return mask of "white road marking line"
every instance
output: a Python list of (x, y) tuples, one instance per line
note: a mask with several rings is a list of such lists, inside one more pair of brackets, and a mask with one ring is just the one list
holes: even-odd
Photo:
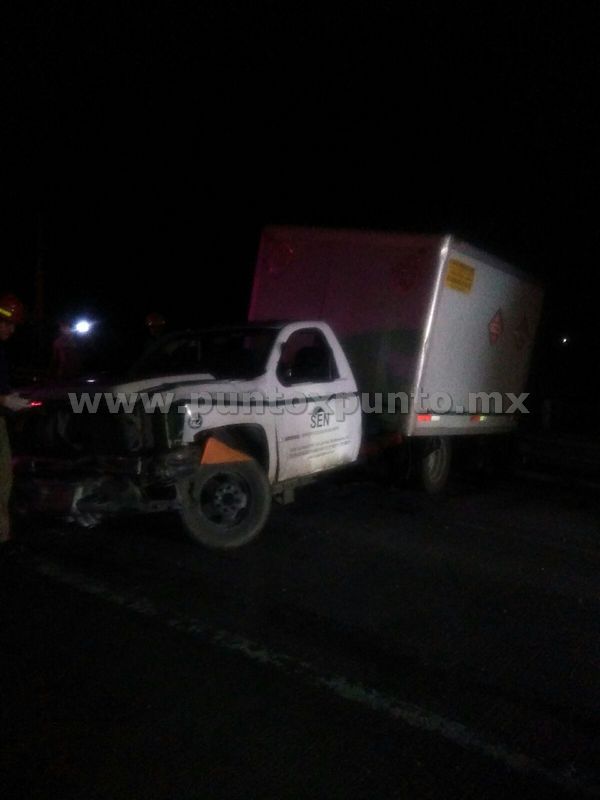
[(41, 575), (146, 617), (155, 618), (169, 627), (201, 639), (205, 642), (242, 655), (251, 660), (283, 670), (287, 674), (298, 676), (307, 684), (317, 688), (326, 688), (336, 695), (388, 716), (418, 730), (434, 733), (462, 748), (491, 758), (520, 773), (544, 779), (569, 791), (592, 797), (600, 797), (600, 788), (593, 778), (578, 774), (571, 764), (564, 768), (549, 768), (536, 759), (484, 738), (464, 725), (421, 707), (401, 700), (395, 696), (347, 679), (340, 675), (324, 676), (309, 662), (299, 660), (284, 653), (271, 650), (267, 646), (222, 629), (215, 629), (195, 618), (174, 618), (159, 609), (148, 599), (127, 591), (115, 591), (105, 583), (67, 569), (56, 563), (40, 559), (35, 562), (35, 568)]

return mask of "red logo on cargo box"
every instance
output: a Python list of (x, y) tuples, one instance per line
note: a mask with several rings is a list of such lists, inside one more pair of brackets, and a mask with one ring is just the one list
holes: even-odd
[(504, 323), (501, 309), (498, 309), (494, 316), (492, 318), (488, 326), (490, 344), (494, 345), (502, 334), (504, 329)]

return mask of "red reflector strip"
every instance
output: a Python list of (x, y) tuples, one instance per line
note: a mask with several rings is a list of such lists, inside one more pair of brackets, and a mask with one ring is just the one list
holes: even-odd
[(29, 403), (29, 407), (31, 408), (35, 408), (43, 406), (43, 402), (41, 401), (32, 401)]
[(417, 421), (420, 422), (430, 422), (432, 418), (432, 414), (418, 414), (417, 417)]

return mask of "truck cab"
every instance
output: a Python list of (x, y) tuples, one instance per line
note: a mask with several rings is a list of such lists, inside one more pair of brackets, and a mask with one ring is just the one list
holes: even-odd
[[(247, 426), (259, 426), (265, 438), (267, 460), (264, 464), (270, 483), (277, 488), (289, 481), (304, 477), (354, 461), (358, 455), (362, 426), (356, 383), (347, 359), (334, 333), (328, 325), (319, 321), (274, 325), (271, 329), (275, 335), (262, 372), (251, 379), (244, 378), (230, 379), (227, 385), (220, 383), (205, 387), (204, 397), (198, 398), (198, 386), (180, 386), (177, 391), (177, 402), (186, 401), (184, 443), (191, 443), (197, 440), (196, 426), (201, 426), (203, 438), (209, 430), (213, 435), (243, 436)], [(196, 402), (197, 398), (203, 401), (201, 409)]]
[(344, 352), (331, 328), (320, 320), (252, 325), (181, 332), (162, 338), (132, 369), (125, 379), (101, 385), (86, 377), (80, 384), (36, 390), (37, 407), (18, 420), (16, 473), (19, 494), (27, 510), (56, 512), (89, 526), (113, 514), (177, 510), (188, 533), (199, 543), (218, 548), (236, 547), (256, 537), (267, 520), (272, 497), (289, 499), (295, 487), (323, 472), (355, 461), (360, 451), (362, 427), (356, 382)]

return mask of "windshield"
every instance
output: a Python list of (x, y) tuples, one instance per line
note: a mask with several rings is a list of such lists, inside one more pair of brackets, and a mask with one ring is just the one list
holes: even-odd
[(176, 333), (165, 337), (152, 346), (132, 367), (131, 373), (135, 375), (182, 374), (207, 374), (217, 379), (230, 378), (252, 378), (264, 373), (266, 365), (277, 331), (273, 328), (242, 328), (240, 329), (212, 330)]

